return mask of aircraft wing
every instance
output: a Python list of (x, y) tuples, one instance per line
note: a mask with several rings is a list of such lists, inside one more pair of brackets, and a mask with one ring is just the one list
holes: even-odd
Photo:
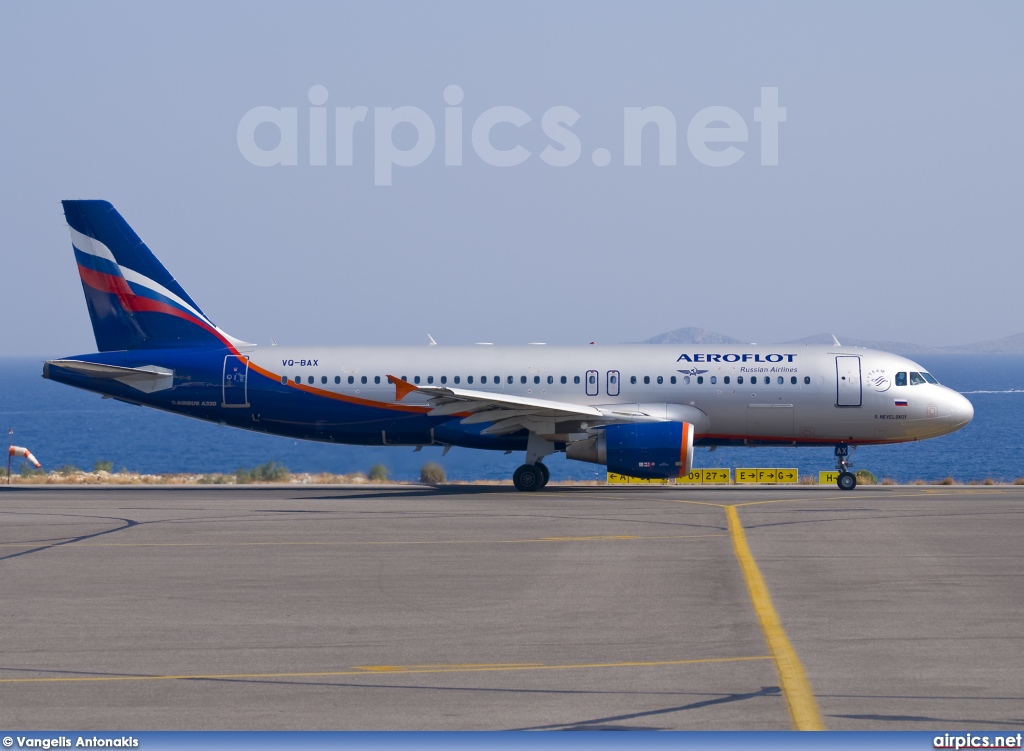
[(459, 416), (462, 424), (493, 423), (480, 432), (486, 435), (497, 435), (510, 433), (525, 429), (546, 437), (559, 435), (584, 433), (588, 427), (627, 422), (664, 422), (664, 418), (629, 409), (630, 405), (614, 406), (595, 406), (460, 388), (415, 385), (389, 375), (388, 380), (396, 386), (396, 399), (400, 400), (414, 392), (428, 396), (431, 416)]

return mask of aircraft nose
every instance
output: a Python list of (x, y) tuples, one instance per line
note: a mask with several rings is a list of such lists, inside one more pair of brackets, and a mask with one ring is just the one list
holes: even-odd
[(973, 406), (969, 400), (959, 393), (953, 392), (951, 402), (951, 426), (954, 430), (958, 430), (968, 424), (974, 418), (974, 410)]

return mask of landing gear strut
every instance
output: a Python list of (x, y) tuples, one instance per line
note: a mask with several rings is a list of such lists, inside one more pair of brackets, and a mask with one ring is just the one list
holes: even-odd
[(844, 444), (835, 446), (836, 467), (839, 472), (837, 480), (837, 484), (840, 489), (845, 491), (852, 490), (856, 487), (857, 483), (856, 476), (849, 471), (849, 450), (854, 447)]
[(535, 464), (525, 464), (520, 466), (515, 472), (513, 476), (513, 482), (516, 489), (520, 491), (535, 491), (540, 489), (546, 485), (550, 476), (548, 470), (543, 464), (539, 462)]

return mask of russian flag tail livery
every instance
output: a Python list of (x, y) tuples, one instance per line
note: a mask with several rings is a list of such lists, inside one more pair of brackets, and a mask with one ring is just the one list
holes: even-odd
[(96, 200), (71, 200), (62, 202), (98, 348), (100, 352), (175, 347), (231, 347), (239, 342), (217, 328), (175, 280), (109, 202)]

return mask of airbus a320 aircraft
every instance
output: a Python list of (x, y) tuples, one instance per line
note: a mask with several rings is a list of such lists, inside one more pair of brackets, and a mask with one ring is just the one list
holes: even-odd
[(737, 445), (834, 446), (841, 489), (852, 490), (857, 483), (847, 464), (850, 447), (913, 441), (954, 432), (973, 419), (972, 403), (908, 359), (884, 352), (838, 346), (585, 346), (259, 347), (228, 335), (212, 322), (107, 201), (63, 201), (63, 205), (99, 352), (45, 362), (43, 377), (120, 400), (241, 428), (297, 438), (346, 444), (416, 446), (437, 445), (526, 452), (525, 463), (514, 472), (515, 488), (525, 492), (543, 487), (550, 477), (542, 459), (561, 450), (571, 459), (606, 465), (610, 471), (643, 478), (678, 478), (691, 472), (694, 446)]

